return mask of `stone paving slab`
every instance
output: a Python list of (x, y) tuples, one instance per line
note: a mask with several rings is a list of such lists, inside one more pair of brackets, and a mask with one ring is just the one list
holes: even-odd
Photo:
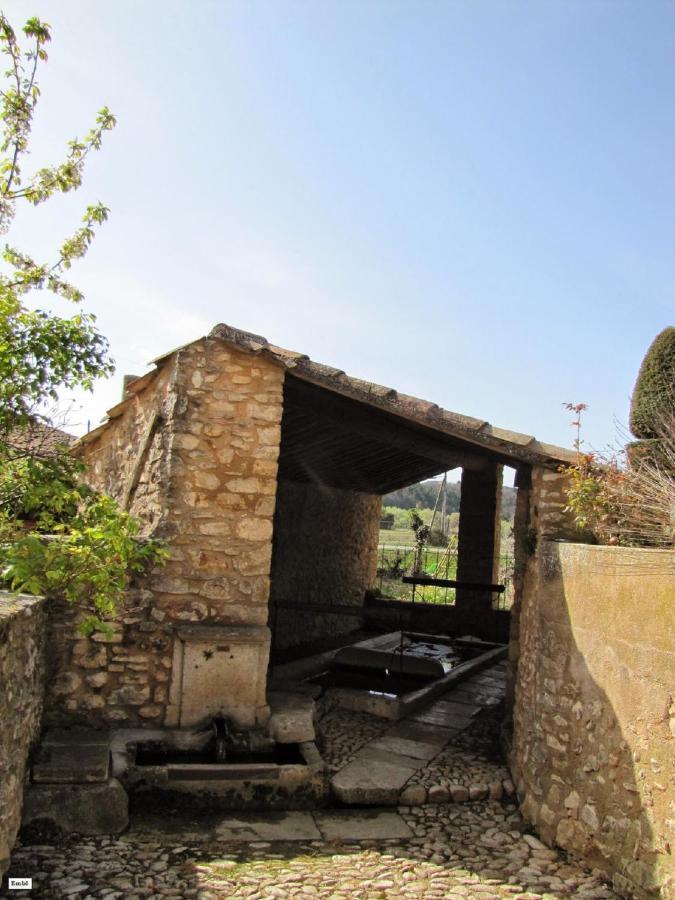
[(373, 805), (396, 806), (401, 790), (417, 769), (379, 760), (375, 765), (373, 759), (363, 758), (356, 758), (333, 777), (331, 784), (334, 793), (341, 802), (352, 805)]
[[(230, 842), (250, 842), (262, 840), (257, 831), (247, 827), (234, 827), (224, 823), (217, 826), (214, 833), (209, 832), (196, 839), (208, 840), (214, 839)], [(195, 840), (193, 835), (190, 839)]]
[(464, 682), (465, 685), (473, 683), (493, 687), (499, 687), (503, 682), (503, 674), (499, 673), (499, 674), (488, 671), (472, 677), (473, 678)]
[(396, 737), (433, 744), (439, 748), (445, 747), (448, 741), (459, 733), (460, 728), (452, 728), (429, 724), (424, 724), (418, 721), (402, 720), (386, 731), (386, 736)]
[[(307, 811), (289, 811), (287, 812), (244, 813), (234, 816), (229, 816), (218, 823), (215, 830), (216, 836), (223, 840), (248, 840), (249, 838), (242, 837), (237, 833), (243, 831), (252, 832), (254, 836), (250, 840), (285, 841), (308, 840), (320, 839), (321, 835), (314, 820), (312, 813)], [(238, 836), (232, 838), (225, 836), (228, 831)]]
[(333, 841), (338, 840), (374, 840), (409, 839), (413, 837), (413, 832), (400, 815), (392, 811), (363, 811), (347, 810), (343, 811), (328, 811), (315, 813), (314, 817), (324, 839)]
[(403, 768), (409, 769), (411, 774), (423, 767), (427, 764), (428, 760), (401, 755), (388, 750), (376, 747), (371, 743), (357, 753), (355, 760), (365, 759), (377, 763), (381, 762)]
[(409, 720), (426, 724), (434, 725), (462, 730), (468, 726), (471, 722), (471, 716), (463, 716), (442, 708), (438, 708), (435, 704), (425, 710), (410, 717)]
[(79, 747), (85, 745), (104, 746), (108, 747), (110, 743), (110, 736), (109, 732), (83, 728), (69, 729), (56, 728), (47, 731), (41, 741), (42, 746), (60, 745), (61, 746), (75, 746)]
[(447, 695), (449, 699), (459, 702), (477, 703), (482, 706), (489, 705), (494, 705), (500, 702), (504, 696), (504, 690), (497, 691), (482, 687), (477, 686), (470, 689), (459, 688)]
[(475, 702), (468, 702), (461, 699), (456, 699), (453, 694), (448, 694), (434, 703), (430, 709), (446, 711), (462, 717), (468, 716), (473, 717), (480, 711), (481, 705)]
[[(119, 836), (118, 842), (136, 845), (147, 843), (151, 844), (179, 838), (182, 840), (196, 843), (213, 840), (214, 836), (213, 822), (209, 820), (198, 821), (158, 814), (152, 815), (145, 812), (141, 814), (134, 812), (129, 829)], [(239, 835), (248, 832), (248, 837), (241, 840), (258, 840), (255, 832), (245, 829), (232, 830), (232, 838), (226, 828), (220, 840), (240, 840)]]
[(428, 761), (437, 755), (439, 751), (439, 745), (425, 741), (421, 736), (419, 740), (405, 738), (386, 733), (384, 736), (370, 743), (369, 748), (376, 749), (406, 757)]

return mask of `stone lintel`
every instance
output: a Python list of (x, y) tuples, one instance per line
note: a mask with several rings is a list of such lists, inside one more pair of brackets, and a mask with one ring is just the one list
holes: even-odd
[(225, 641), (235, 643), (269, 642), (271, 638), (271, 631), (265, 626), (203, 625), (185, 625), (176, 629), (176, 633), (181, 640), (186, 642), (190, 641), (199, 642)]

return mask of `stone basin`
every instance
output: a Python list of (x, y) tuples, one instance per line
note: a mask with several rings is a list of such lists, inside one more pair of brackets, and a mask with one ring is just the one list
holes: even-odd
[(322, 684), (331, 702), (348, 709), (365, 712), (387, 719), (398, 720), (420, 709), (470, 675), (506, 657), (508, 649), (505, 645), (486, 642), (472, 638), (454, 638), (406, 632), (392, 632), (343, 648), (332, 655), (330, 668), (311, 675), (307, 680)]
[(274, 745), (273, 750), (266, 749), (259, 752), (233, 753), (223, 762), (214, 761), (208, 747), (208, 737), (185, 731), (166, 729), (119, 731), (114, 735), (112, 749), (113, 772), (128, 791), (133, 803), (165, 805), (178, 795), (190, 795), (198, 806), (206, 806), (213, 809), (301, 809), (325, 805), (328, 797), (328, 787), (322, 759), (313, 741)]

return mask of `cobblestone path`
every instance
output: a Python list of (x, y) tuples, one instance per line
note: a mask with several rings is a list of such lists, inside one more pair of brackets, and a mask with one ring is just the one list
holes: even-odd
[[(241, 816), (237, 823), (242, 830), (238, 836), (232, 833), (232, 820), (212, 819), (201, 834), (197, 823), (174, 818), (137, 827), (121, 839), (69, 839), (62, 843), (17, 846), (12, 859), (11, 876), (33, 878), (34, 890), (21, 892), (21, 897), (126, 900), (167, 897), (218, 900), (222, 898), (280, 898), (313, 897), (337, 900), (388, 900), (392, 898), (507, 898), (533, 900), (568, 897), (602, 900), (615, 896), (596, 874), (586, 872), (538, 842), (527, 830), (514, 804), (486, 801), (448, 806), (434, 805), (376, 812), (290, 813), (287, 823), (278, 817)], [(318, 840), (242, 840), (248, 832), (276, 827), (301, 835), (312, 818), (318, 826)], [(219, 840), (218, 832), (239, 840)], [(17, 891), (1, 895), (17, 898)], [(408, 836), (384, 837), (391, 833)]]
[[(508, 779), (499, 748), (504, 666), (498, 666), (466, 683), (450, 698), (397, 725), (369, 715), (334, 709), (321, 722), (322, 751), (330, 773), (337, 771), (388, 734), (420, 739), (434, 729), (447, 732), (436, 756), (417, 771), (408, 790), (419, 793), (428, 801), (422, 805), (369, 809), (242, 813), (186, 812), (185, 806), (174, 810), (135, 809), (129, 831), (119, 838), (58, 838), (54, 832), (36, 826), (25, 831), (12, 856), (10, 877), (33, 879), (33, 891), (0, 891), (0, 898), (18, 897), (129, 900), (170, 897), (202, 900), (315, 897), (330, 900), (386, 900), (400, 898), (551, 900), (566, 897), (608, 900), (616, 896), (597, 873), (589, 872), (539, 842), (521, 817), (509, 790), (491, 799), (474, 798), (472, 787)], [(448, 719), (461, 702), (475, 707), (460, 727), (449, 727)], [(452, 802), (455, 787), (464, 789), (464, 802)], [(445, 790), (445, 785), (453, 786), (438, 803), (431, 793)]]

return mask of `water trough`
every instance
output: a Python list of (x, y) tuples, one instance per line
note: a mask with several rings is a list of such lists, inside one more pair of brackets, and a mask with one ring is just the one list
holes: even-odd
[(338, 706), (369, 713), (388, 719), (397, 720), (413, 713), (470, 675), (504, 658), (508, 652), (505, 645), (487, 642), (470, 637), (447, 637), (404, 631), (396, 631), (360, 642), (316, 658), (319, 669), (305, 674), (305, 680), (320, 685), (329, 699)]

